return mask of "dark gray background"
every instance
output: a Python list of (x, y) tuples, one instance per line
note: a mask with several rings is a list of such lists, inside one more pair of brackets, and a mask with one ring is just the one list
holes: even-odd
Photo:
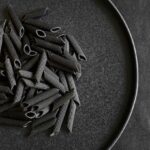
[[(106, 146), (122, 124), (130, 106), (131, 101), (130, 97), (132, 93), (133, 77), (130, 49), (126, 38), (116, 18), (107, 6), (102, 1), (98, 3), (96, 0), (25, 0), (17, 0), (13, 1), (9, 0), (0, 0), (0, 8), (1, 12), (0, 17), (2, 20), (4, 17), (4, 9), (7, 3), (14, 3), (14, 5), (18, 14), (43, 6), (48, 6), (50, 9), (50, 15), (44, 19), (53, 25), (62, 26), (67, 32), (73, 34), (78, 39), (88, 58), (88, 62), (83, 62), (83, 75), (78, 85), (79, 93), (82, 104), (82, 108), (78, 108), (75, 121), (73, 134), (68, 134), (65, 130), (56, 137), (50, 139), (47, 134), (40, 134), (36, 136), (28, 138), (24, 137), (20, 129), (16, 129), (9, 127), (0, 127), (0, 149), (3, 150), (82, 150), (95, 150), (102, 149)], [(150, 126), (149, 107), (150, 103), (149, 98), (150, 88), (149, 83), (149, 64), (150, 66), (149, 59), (150, 54), (149, 50), (150, 30), (150, 8), (149, 10), (150, 0), (116, 0), (115, 3), (125, 18), (132, 32), (136, 44), (140, 68), (140, 86), (138, 98), (132, 118), (123, 135), (114, 148), (114, 150), (149, 150), (150, 146), (149, 142), (150, 136)]]

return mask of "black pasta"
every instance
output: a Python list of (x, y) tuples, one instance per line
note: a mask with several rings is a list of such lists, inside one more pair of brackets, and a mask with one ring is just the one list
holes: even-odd
[(6, 72), (9, 82), (11, 90), (13, 90), (14, 86), (16, 86), (16, 82), (15, 75), (13, 68), (11, 64), (11, 62), (9, 58), (6, 58), (5, 63)]
[(29, 119), (25, 117), (24, 113), (21, 111), (15, 111), (17, 110), (14, 111), (8, 110), (0, 114), (1, 117), (6, 117), (6, 118), (19, 120), (26, 121), (25, 124)]
[(50, 31), (51, 29), (51, 25), (43, 21), (39, 20), (37, 20), (29, 18), (29, 19), (24, 20), (24, 23), (30, 25), (31, 25), (38, 28), (42, 29), (46, 31)]
[(9, 26), (9, 34), (12, 41), (19, 52), (21, 55), (22, 50), (21, 52), (22, 47), (22, 43), (20, 37), (17, 35), (13, 25), (11, 21), (10, 20), (8, 24)]
[(19, 36), (22, 38), (24, 34), (24, 28), (21, 22), (14, 9), (10, 3), (8, 6), (8, 11), (12, 21), (14, 25)]
[(26, 78), (29, 79), (33, 78), (33, 73), (29, 71), (25, 70), (19, 70), (18, 73), (22, 78)]
[(15, 106), (15, 104), (11, 102), (7, 102), (9, 103), (6, 103), (2, 105), (0, 105), (0, 113), (5, 111)]
[(29, 70), (33, 68), (36, 64), (39, 58), (39, 55), (36, 56), (32, 58), (23, 65), (22, 68), (24, 70)]
[(23, 20), (29, 19), (30, 18), (35, 19), (40, 18), (48, 14), (49, 8), (47, 7), (45, 8), (40, 8), (30, 11), (32, 12), (27, 13), (23, 16)]
[(70, 90), (73, 89), (74, 89), (74, 94), (75, 94), (74, 98), (73, 98), (76, 103), (80, 105), (81, 105), (78, 94), (75, 84), (73, 76), (69, 74), (66, 74), (66, 78), (68, 83), (68, 86)]
[(5, 21), (0, 26), (0, 55), (2, 59), (0, 63), (0, 75), (1, 79), (0, 88), (0, 125), (17, 126), (30, 129), (30, 135), (42, 132), (49, 129), (49, 135), (52, 136), (57, 135), (61, 130), (63, 124), (66, 118), (67, 123), (66, 126), (71, 133), (72, 131), (77, 107), (81, 105), (75, 82), (81, 77), (81, 67), (80, 60), (87, 60), (86, 57), (74, 36), (65, 34), (61, 27), (52, 25), (44, 21), (38, 19), (48, 14), (48, 8), (39, 8), (23, 15), (21, 21), (11, 5), (8, 5), (8, 10), (11, 20)]
[(53, 119), (51, 118), (56, 118), (56, 116), (58, 112), (58, 110), (55, 111), (51, 112), (50, 112), (41, 118), (39, 119), (34, 120), (32, 124), (32, 128), (34, 128), (34, 127), (39, 125), (46, 121)]
[(54, 95), (55, 94), (59, 92), (59, 90), (55, 88), (52, 89), (48, 90), (47, 90), (44, 92), (37, 95), (33, 97), (32, 97), (24, 102), (23, 101), (23, 106), (26, 107), (32, 106), (40, 101), (41, 101), (49, 97)]
[(16, 90), (16, 92), (14, 98), (14, 103), (17, 103), (21, 101), (22, 99), (24, 88), (24, 83), (20, 80), (18, 83)]
[(67, 102), (63, 104), (63, 105), (60, 109), (56, 123), (52, 132), (51, 134), (50, 132), (50, 136), (54, 136), (58, 134), (60, 132), (64, 119), (65, 116), (69, 105), (69, 99)]
[(23, 49), (24, 54), (29, 55), (30, 51), (31, 53), (30, 42), (27, 35), (24, 35), (22, 39), (23, 46), (22, 50)]
[(9, 54), (12, 59), (14, 67), (17, 69), (20, 69), (21, 67), (21, 63), (19, 59), (18, 55), (14, 46), (9, 37), (5, 32), (4, 35), (4, 41), (5, 43)]
[(25, 85), (31, 88), (39, 89), (44, 90), (50, 89), (48, 88), (50, 87), (46, 84), (41, 82), (37, 83), (35, 83), (32, 81), (28, 79), (24, 79), (26, 78), (22, 79)]
[(33, 110), (37, 111), (42, 109), (48, 106), (53, 103), (56, 99), (60, 98), (62, 96), (60, 94), (56, 94), (52, 96), (39, 102), (40, 103), (36, 103), (32, 108)]
[(75, 100), (71, 100), (69, 108), (69, 112), (67, 126), (68, 130), (72, 133), (73, 126), (75, 115), (76, 109), (77, 107), (75, 102), (73, 101)]
[(40, 118), (47, 114), (50, 110), (50, 107), (48, 106), (46, 107), (45, 107), (37, 111), (36, 112), (36, 116), (34, 117), (39, 118)]
[(47, 34), (45, 38), (43, 39), (45, 40), (52, 43), (57, 44), (61, 46), (65, 43), (61, 40), (61, 38), (53, 36), (54, 35)]
[(24, 25), (27, 31), (40, 38), (45, 38), (46, 36), (45, 30), (44, 32), (42, 29), (40, 29), (35, 27), (31, 25), (26, 24)]
[(26, 96), (26, 100), (33, 97), (35, 93), (36, 89), (34, 88), (30, 88)]
[(49, 60), (53, 62), (54, 63), (59, 64), (64, 67), (70, 69), (75, 72), (80, 72), (81, 70), (81, 65), (76, 61), (72, 61), (64, 58), (64, 57), (57, 55), (53, 53), (48, 52), (50, 53), (48, 53)]
[(13, 94), (13, 93), (10, 88), (11, 87), (9, 87), (5, 85), (0, 85), (0, 92), (8, 94)]
[(67, 39), (68, 38), (70, 42), (73, 47), (79, 61), (80, 60), (87, 60), (86, 56), (85, 55), (82, 50), (77, 41), (74, 37), (75, 36), (69, 35), (67, 35)]
[(42, 124), (39, 125), (34, 127), (32, 130), (30, 134), (32, 134), (30, 135), (36, 134), (40, 132), (44, 131), (54, 126), (56, 122), (57, 119), (55, 118), (52, 119), (47, 121)]
[(53, 110), (53, 111), (57, 109), (65, 103), (74, 97), (74, 90), (69, 91), (71, 92), (66, 92), (63, 96), (58, 99), (56, 99), (58, 100), (54, 102), (52, 110)]
[(44, 50), (39, 61), (36, 71), (34, 75), (34, 80), (35, 78), (36, 82), (40, 82), (41, 78), (45, 68), (47, 61), (47, 56), (45, 52)]
[(53, 76), (46, 71), (44, 71), (44, 79), (49, 83), (53, 85), (53, 86), (57, 88), (63, 93), (65, 92), (65, 88), (61, 82)]
[(58, 54), (62, 54), (62, 48), (60, 46), (53, 43), (51, 43), (42, 39), (35, 38), (35, 45), (46, 49), (46, 50), (53, 51), (53, 52)]
[(20, 120), (12, 119), (4, 117), (0, 117), (0, 124), (3, 125), (13, 126), (22, 127), (23, 125), (26, 121), (24, 120)]
[(1, 54), (1, 50), (3, 41), (4, 30), (4, 27), (3, 26), (5, 22), (0, 22), (0, 52)]

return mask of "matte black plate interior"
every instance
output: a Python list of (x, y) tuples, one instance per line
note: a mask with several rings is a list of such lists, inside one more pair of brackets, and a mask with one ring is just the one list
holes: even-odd
[[(41, 0), (37, 0), (23, 1), (17, 0), (12, 2), (16, 8), (17, 12), (19, 13), (43, 6), (47, 6), (50, 8), (50, 12), (49, 16), (44, 18), (53, 26), (61, 26), (69, 33), (73, 34), (78, 40), (86, 55), (87, 55), (88, 61), (82, 63), (83, 68), (82, 70), (83, 74), (81, 78), (78, 82), (78, 89), (80, 98), (82, 103), (82, 107), (78, 108), (77, 111), (74, 127), (73, 134), (69, 134), (64, 129), (58, 136), (51, 138), (46, 134), (39, 134), (36, 136), (25, 138), (20, 129), (15, 129), (11, 127), (0, 127), (0, 149), (7, 150), (17, 150), (15, 149), (28, 150), (34, 149), (41, 150), (94, 150), (103, 149), (112, 139), (124, 121), (131, 103), (131, 99), (130, 98), (132, 93), (133, 77), (132, 58), (130, 53), (130, 49), (127, 38), (122, 30), (122, 27), (113, 13), (104, 3), (93, 0)], [(5, 8), (7, 1), (1, 0), (0, 10), (2, 11)], [(2, 19), (4, 14), (0, 14)]]

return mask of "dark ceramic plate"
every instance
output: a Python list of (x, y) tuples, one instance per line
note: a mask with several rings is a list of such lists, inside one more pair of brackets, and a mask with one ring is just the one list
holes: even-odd
[[(46, 134), (41, 134), (31, 137), (24, 137), (20, 129), (15, 129), (11, 127), (0, 127), (0, 149), (5, 150), (83, 150), (93, 150), (104, 149), (111, 141), (119, 131), (126, 118), (132, 102), (131, 98), (134, 86), (134, 74), (133, 70), (132, 57), (130, 52), (130, 48), (127, 37), (126, 37), (118, 19), (107, 5), (102, 2), (100, 2), (93, 0), (48, 0), (37, 0), (23, 1), (17, 0), (12, 2), (15, 6), (18, 13), (19, 13), (43, 6), (47, 6), (50, 8), (50, 12), (49, 16), (45, 18), (50, 24), (63, 27), (67, 33), (73, 34), (78, 40), (86, 55), (87, 55), (88, 61), (82, 63), (83, 67), (82, 71), (83, 74), (77, 85), (82, 105), (77, 111), (74, 126), (73, 133), (70, 134), (64, 129), (58, 136), (51, 138)], [(3, 10), (7, 3), (5, 0), (1, 0), (0, 10)], [(0, 14), (1, 18), (4, 14)]]

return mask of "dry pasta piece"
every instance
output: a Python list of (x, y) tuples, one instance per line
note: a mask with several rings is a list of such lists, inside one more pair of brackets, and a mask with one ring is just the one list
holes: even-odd
[(8, 11), (12, 21), (19, 36), (22, 38), (24, 34), (24, 28), (21, 22), (14, 9), (10, 3), (8, 6)]
[(9, 82), (11, 89), (12, 91), (14, 87), (15, 85), (16, 87), (16, 81), (14, 72), (13, 68), (11, 64), (11, 62), (9, 58), (6, 58), (5, 63), (6, 72)]

